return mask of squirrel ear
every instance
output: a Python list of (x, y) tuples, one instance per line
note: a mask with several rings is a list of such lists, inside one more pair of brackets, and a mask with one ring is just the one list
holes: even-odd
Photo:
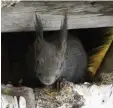
[(42, 47), (44, 44), (45, 40), (43, 38), (43, 28), (41, 20), (39, 16), (37, 18), (36, 12), (35, 14), (35, 23), (36, 35), (36, 39), (34, 43), (34, 47), (35, 51), (34, 49), (35, 53), (34, 51), (35, 55), (36, 57), (37, 55), (40, 51)]
[(41, 20), (39, 16), (37, 18), (36, 12), (35, 14), (35, 22), (36, 20), (35, 24), (36, 36), (36, 40), (40, 42), (41, 43), (45, 42), (44, 41), (43, 36), (43, 28)]
[(61, 27), (60, 34), (60, 38), (59, 36), (60, 40), (59, 39), (60, 42), (60, 48), (61, 50), (65, 50), (66, 49), (67, 41), (68, 30), (67, 29), (67, 13), (65, 11), (63, 22), (61, 22)]

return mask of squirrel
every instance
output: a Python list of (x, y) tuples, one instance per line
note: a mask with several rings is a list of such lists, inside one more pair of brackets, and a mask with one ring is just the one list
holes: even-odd
[(67, 25), (67, 14), (65, 13), (64, 17), (63, 22), (61, 25), (60, 32), (59, 32), (53, 35), (58, 38), (51, 42), (48, 42), (45, 38), (44, 40), (43, 32), (43, 28), (42, 23), (40, 17), (39, 17), (35, 14), (36, 23), (35, 21), (36, 36), (36, 39), (34, 44), (35, 52), (35, 64), (34, 69), (36, 73), (37, 78), (44, 84), (46, 85), (50, 85), (54, 84), (57, 80), (61, 78), (61, 77), (66, 79), (66, 80), (71, 82), (76, 83), (83, 81), (84, 81), (85, 78), (87, 73), (86, 71), (87, 67), (87, 55), (83, 46), (82, 45), (81, 41), (78, 39), (76, 35), (74, 36), (68, 32)]

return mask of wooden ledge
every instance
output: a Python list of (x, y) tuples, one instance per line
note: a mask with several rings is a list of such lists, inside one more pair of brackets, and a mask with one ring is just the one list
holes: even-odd
[(41, 17), (44, 28), (44, 30), (59, 30), (63, 16), (62, 17), (64, 9), (68, 9), (68, 29), (90, 28), (105, 27), (113, 27), (113, 2), (95, 2), (95, 4), (90, 4), (92, 3), (87, 1), (85, 2), (80, 2), (82, 1), (74, 2), (59, 2), (61, 1), (55, 2), (48, 2), (30, 1), (22, 1), (18, 3), (13, 7), (5, 7), (0, 10), (2, 10), (1, 13), (1, 28), (2, 32), (10, 32), (29, 31), (34, 31), (34, 12), (36, 11)]

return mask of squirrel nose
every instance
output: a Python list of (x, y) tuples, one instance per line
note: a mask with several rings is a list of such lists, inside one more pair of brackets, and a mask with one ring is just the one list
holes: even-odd
[(53, 84), (55, 80), (50, 78), (45, 78), (44, 80), (44, 84), (49, 85)]
[(50, 80), (49, 79), (45, 79), (45, 82), (50, 83)]

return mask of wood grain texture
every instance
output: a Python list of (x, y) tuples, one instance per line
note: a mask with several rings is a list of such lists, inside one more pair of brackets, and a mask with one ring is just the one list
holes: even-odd
[(5, 7), (1, 9), (1, 28), (2, 32), (7, 32), (26, 31), (33, 31), (34, 29), (34, 12), (38, 12), (36, 13), (41, 17), (44, 28), (44, 30), (59, 30), (61, 23), (61, 21), (63, 17), (63, 13), (66, 8), (68, 11), (68, 29), (88, 28), (105, 27), (112, 27), (113, 25), (113, 2), (96, 2), (93, 4), (90, 2), (85, 2), (81, 1), (75, 2), (63, 2), (58, 1), (56, 2), (52, 2), (44, 1), (46, 2), (27, 1), (23, 1), (18, 3), (13, 7)]
[[(23, 102), (22, 103), (20, 102), (21, 100), (20, 101), (21, 95), (24, 99), (25, 97), (26, 102), (27, 106), (26, 104), (27, 107), (19, 107), (20, 108), (35, 108), (35, 97), (34, 92), (32, 88), (24, 87), (13, 87), (13, 86), (9, 84), (10, 85), (4, 85), (2, 84), (1, 88), (1, 92), (3, 100), (7, 101), (5, 100), (9, 101), (7, 103), (11, 104), (13, 106), (15, 98), (14, 100), (14, 96), (15, 97), (19, 98), (18, 102), (19, 101), (18, 103), (22, 105), (20, 106), (22, 106)], [(10, 107), (13, 108), (19, 108), (17, 107)], [(8, 108), (6, 107), (1, 107), (4, 108)]]

